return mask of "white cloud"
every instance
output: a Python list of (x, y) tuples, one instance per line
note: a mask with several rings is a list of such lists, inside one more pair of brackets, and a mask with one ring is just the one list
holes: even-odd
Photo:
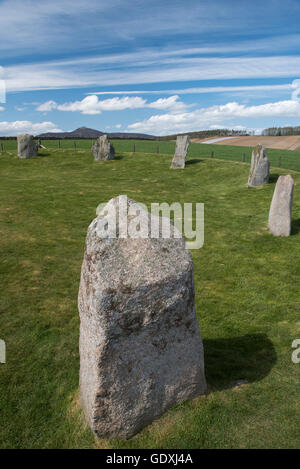
[(225, 126), (221, 123), (227, 120), (233, 122), (227, 125), (231, 128), (239, 124), (233, 121), (239, 119), (244, 118), (283, 117), (300, 117), (300, 104), (298, 101), (288, 100), (254, 106), (250, 106), (242, 105), (236, 102), (231, 102), (224, 105), (220, 105), (198, 109), (194, 111), (174, 114), (168, 113), (161, 115), (154, 115), (143, 121), (134, 123), (129, 125), (127, 130), (132, 131), (150, 133), (158, 135), (162, 135), (179, 132), (194, 131), (208, 128), (213, 125), (220, 126)]
[(48, 101), (40, 105), (36, 108), (36, 110), (44, 112), (47, 112), (52, 111), (52, 110), (57, 108), (57, 105), (55, 101), (51, 100)]
[(300, 89), (300, 79), (296, 79), (292, 82), (291, 86), (293, 91), (292, 92), (292, 98), (293, 100), (297, 100), (299, 99)]
[(61, 111), (81, 112), (83, 114), (99, 114), (103, 111), (112, 111), (130, 109), (134, 109), (138, 108), (145, 107), (145, 100), (139, 97), (129, 97), (117, 98), (119, 97), (104, 100), (100, 101), (96, 95), (90, 95), (80, 100), (82, 101), (77, 101), (66, 103), (60, 105), (53, 101), (48, 101), (38, 106), (35, 110), (42, 111), (51, 111), (55, 109)]
[(35, 135), (46, 132), (60, 132), (61, 130), (54, 123), (50, 122), (33, 123), (30, 121), (20, 121), (10, 122), (0, 121), (0, 136), (15, 136), (22, 133), (27, 133)]
[(0, 106), (0, 111), (4, 111), (6, 109), (4, 107)]
[(37, 111), (48, 112), (54, 110), (76, 112), (80, 112), (83, 114), (99, 114), (103, 111), (117, 111), (129, 109), (148, 108), (152, 108), (162, 110), (168, 110), (171, 112), (182, 112), (186, 109), (186, 105), (178, 100), (179, 96), (171, 96), (168, 98), (162, 98), (148, 104), (145, 99), (137, 96), (129, 97), (131, 96), (125, 96), (121, 98), (117, 97), (103, 100), (99, 100), (97, 95), (89, 95), (80, 101), (76, 101), (62, 104), (57, 104), (55, 101), (51, 100), (39, 105), (36, 109)]
[(161, 98), (151, 103), (149, 103), (147, 107), (157, 109), (164, 110), (168, 110), (174, 113), (178, 112), (182, 112), (186, 110), (186, 106), (183, 102), (177, 101), (179, 100), (179, 96), (177, 95), (173, 95), (175, 96), (171, 96), (168, 98)]

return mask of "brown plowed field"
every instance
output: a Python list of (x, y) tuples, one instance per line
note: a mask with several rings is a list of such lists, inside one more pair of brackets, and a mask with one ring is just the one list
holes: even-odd
[[(300, 151), (300, 135), (298, 136), (275, 136), (271, 137), (267, 136), (244, 136), (232, 138), (227, 138), (214, 143), (214, 144), (219, 145), (242, 146), (253, 147), (258, 144), (262, 144), (265, 148), (273, 148), (291, 150), (296, 150)], [(191, 139), (192, 142), (200, 143), (205, 141), (212, 140), (212, 138), (207, 138), (205, 139)]]

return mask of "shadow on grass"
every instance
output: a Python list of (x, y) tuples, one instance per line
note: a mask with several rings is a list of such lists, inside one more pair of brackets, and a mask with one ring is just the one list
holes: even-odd
[(295, 235), (299, 233), (300, 231), (300, 219), (295, 219), (297, 220), (292, 220), (291, 227), (291, 235)]
[(269, 181), (269, 183), (276, 183), (280, 175), (278, 174), (270, 174)]
[(272, 343), (268, 337), (264, 334), (248, 334), (243, 336), (223, 339), (212, 339), (204, 340), (205, 364), (205, 372), (209, 390), (211, 391), (227, 389), (234, 387), (239, 383), (248, 383), (258, 381), (262, 379), (269, 374), (277, 359), (276, 352)]
[(191, 160), (186, 160), (185, 165), (189, 165), (196, 164), (204, 161), (202, 160), (204, 159), (189, 159)]
[(122, 160), (124, 157), (120, 155), (117, 155), (113, 158), (116, 160)]

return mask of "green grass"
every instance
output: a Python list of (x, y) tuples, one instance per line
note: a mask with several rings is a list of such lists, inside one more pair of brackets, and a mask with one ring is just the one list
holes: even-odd
[[(245, 155), (245, 161), (250, 163), (252, 148), (248, 147), (243, 147), (223, 145), (190, 143), (188, 154), (188, 158), (210, 158), (212, 152), (214, 152), (214, 158), (235, 161), (241, 162), (243, 152)], [(157, 153), (157, 146), (160, 154), (174, 154), (175, 146), (175, 142), (170, 141), (125, 140), (117, 139), (112, 141), (116, 151), (121, 153), (133, 151), (133, 146), (135, 146), (135, 152), (153, 153)], [(280, 167), (293, 170), (300, 171), (300, 152), (296, 151), (273, 149), (267, 149), (267, 153), (272, 167), (278, 167), (278, 161), (280, 157)], [(59, 151), (70, 150), (74, 150), (74, 143), (75, 141), (77, 153), (83, 150), (90, 150), (94, 140), (60, 140), (61, 147)], [(10, 140), (8, 141), (2, 141), (5, 151), (12, 152), (16, 151), (16, 140)], [(42, 140), (43, 145), (48, 149), (53, 150), (58, 150), (58, 140)]]
[[(293, 230), (290, 238), (275, 238), (268, 233), (267, 222), (269, 207), (277, 176), (286, 173), (285, 169), (272, 168), (271, 184), (256, 188), (246, 187), (249, 165), (235, 162), (204, 158), (212, 150), (206, 145), (198, 145), (200, 154), (189, 156), (185, 170), (170, 170), (171, 156), (146, 153), (125, 153), (117, 148), (117, 159), (103, 163), (94, 162), (90, 150), (44, 150), (39, 157), (21, 161), (13, 151), (0, 154), (0, 196), (1, 266), (0, 337), (7, 343), (7, 363), (0, 366), (0, 448), (295, 448), (299, 447), (300, 431), (299, 374), (300, 366), (291, 362), (292, 340), (300, 337), (300, 308), (298, 287), (300, 270), (300, 173), (291, 172), (296, 183), (293, 210)], [(77, 307), (77, 295), (87, 227), (94, 217), (97, 205), (122, 193), (149, 206), (151, 202), (203, 202), (205, 206), (205, 242), (202, 249), (193, 251), (197, 314), (204, 343), (206, 372), (210, 394), (173, 407), (158, 420), (128, 441), (96, 440), (85, 424), (78, 403), (78, 382), (79, 360), (78, 348), (79, 322)], [(232, 157), (241, 151), (237, 147), (217, 147), (216, 151)], [(231, 384), (240, 379), (248, 381), (236, 389)]]

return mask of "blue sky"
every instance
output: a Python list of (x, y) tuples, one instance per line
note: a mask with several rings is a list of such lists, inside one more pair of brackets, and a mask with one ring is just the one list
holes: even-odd
[(22, 132), (38, 133), (57, 130), (72, 130), (82, 125), (109, 132), (115, 131), (138, 132), (160, 135), (224, 127), (246, 129), (258, 132), (267, 126), (300, 125), (300, 1), (292, 0), (239, 1), (153, 0), (57, 0), (36, 2), (32, 0), (0, 0), (0, 135), (16, 135)]

